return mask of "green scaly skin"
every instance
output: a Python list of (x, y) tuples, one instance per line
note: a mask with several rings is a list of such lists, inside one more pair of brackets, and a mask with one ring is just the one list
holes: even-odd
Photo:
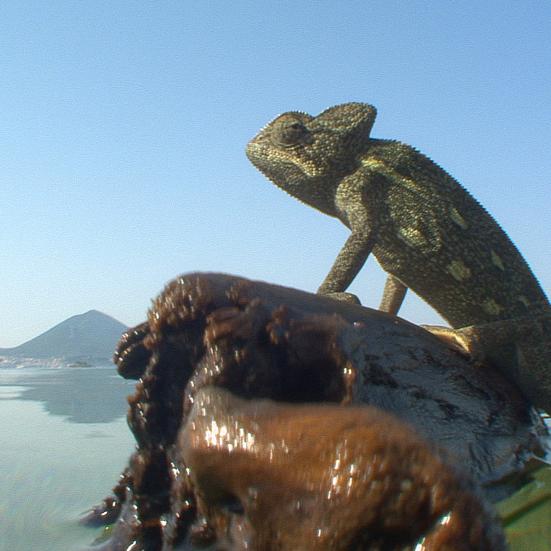
[(317, 293), (341, 297), (372, 252), (389, 276), (381, 305), (382, 310), (397, 314), (408, 287), (423, 298), (456, 329), (468, 328), (455, 333), (466, 346), (492, 361), (517, 383), (534, 405), (551, 413), (551, 336), (551, 307), (537, 280), (516, 247), (494, 219), (459, 183), (435, 163), (412, 147), (397, 141), (370, 138), (370, 134), (377, 112), (373, 106), (361, 103), (347, 103), (330, 108), (315, 117), (301, 112), (285, 112), (267, 125), (247, 146), (247, 155), (254, 165), (280, 188), (305, 203), (339, 220), (352, 231)]

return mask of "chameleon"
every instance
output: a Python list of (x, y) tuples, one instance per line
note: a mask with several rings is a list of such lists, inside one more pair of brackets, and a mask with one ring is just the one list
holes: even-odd
[(286, 112), (272, 120), (247, 144), (246, 153), (249, 159), (269, 180), (295, 198), (340, 221), (350, 229), (350, 234), (317, 292), (345, 300), (354, 300), (356, 296), (345, 292), (372, 253), (388, 276), (379, 309), (396, 316), (409, 288), (435, 309), (451, 327), (426, 326), (430, 331), (474, 357), (490, 361), (518, 386), (535, 407), (551, 413), (551, 307), (545, 294), (524, 258), (499, 224), (462, 185), (432, 160), (411, 146), (396, 140), (372, 138), (371, 133), (377, 112), (375, 107), (365, 103), (353, 102), (334, 106), (315, 116), (299, 111)]

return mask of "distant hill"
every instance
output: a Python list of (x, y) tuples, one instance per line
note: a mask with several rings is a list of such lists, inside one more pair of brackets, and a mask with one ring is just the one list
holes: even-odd
[(122, 333), (128, 328), (124, 324), (105, 314), (96, 310), (91, 310), (85, 313), (73, 316), (62, 322), (36, 337), (16, 347), (10, 348), (0, 348), (0, 356), (16, 358), (25, 358), (44, 359), (55, 358), (68, 362), (82, 362), (94, 364), (110, 361), (116, 344)]

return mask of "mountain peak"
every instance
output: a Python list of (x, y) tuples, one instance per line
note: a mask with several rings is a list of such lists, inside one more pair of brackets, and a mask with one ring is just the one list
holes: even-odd
[(127, 327), (116, 319), (98, 310), (93, 309), (86, 312), (72, 316), (32, 339), (16, 347), (0, 349), (0, 355), (15, 357), (41, 358), (59, 358), (72, 361), (79, 360), (110, 361), (118, 340)]

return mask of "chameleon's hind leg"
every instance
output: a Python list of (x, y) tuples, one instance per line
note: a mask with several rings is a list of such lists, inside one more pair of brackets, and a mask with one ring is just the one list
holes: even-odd
[(473, 359), (483, 359), (479, 345), (477, 341), (470, 332), (466, 331), (463, 329), (454, 329), (449, 327), (433, 325), (420, 325), (425, 329), (440, 339), (448, 346)]
[(470, 356), (473, 361), (478, 362), (486, 361), (495, 366), (520, 388), (534, 406), (551, 414), (551, 315), (541, 314), (504, 320), (457, 329), (435, 326), (422, 326), (443, 340), (450, 346)]
[[(529, 338), (533, 338), (534, 331), (539, 327), (538, 317), (527, 316), (523, 317), (501, 320), (478, 325), (474, 325), (456, 329), (437, 325), (422, 325), (423, 328), (429, 331), (450, 346), (467, 354), (475, 360), (484, 360), (493, 352), (505, 346), (525, 341)], [(545, 321), (547, 317), (542, 317), (540, 321)]]
[(382, 298), (379, 306), (379, 310), (396, 316), (402, 304), (407, 292), (407, 286), (403, 284), (400, 280), (389, 274), (386, 280)]

